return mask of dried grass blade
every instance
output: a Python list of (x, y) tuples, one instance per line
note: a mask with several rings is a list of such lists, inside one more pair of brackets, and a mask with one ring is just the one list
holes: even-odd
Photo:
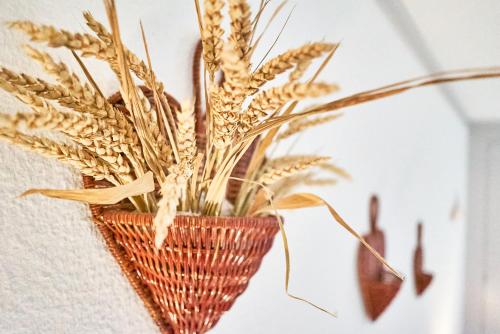
[[(264, 132), (275, 129), (291, 121), (302, 119), (306, 117), (349, 107), (363, 103), (395, 95), (417, 88), (437, 84), (491, 78), (500, 78), (500, 68), (494, 68), (495, 72), (475, 73), (468, 75), (461, 75), (460, 72), (453, 71), (444, 73), (445, 75), (436, 77), (432, 75), (427, 77), (423, 77), (394, 84), (385, 87), (395, 87), (390, 89), (381, 88), (356, 94), (321, 105), (296, 114), (277, 116), (262, 123), (251, 130), (241, 140), (242, 143), (252, 139)], [(453, 77), (446, 77), (450, 73), (459, 73)]]
[(141, 177), (131, 182), (124, 185), (107, 188), (97, 189), (55, 190), (57, 189), (31, 189), (26, 191), (19, 196), (20, 197), (36, 194), (40, 194), (47, 197), (77, 201), (93, 204), (109, 205), (117, 203), (124, 199), (145, 194), (154, 191), (154, 182), (152, 172), (148, 172)]
[(274, 47), (278, 41), (285, 28), (286, 27), (295, 7), (291, 9), (283, 25), (275, 39), (270, 47), (260, 61), (256, 67), (257, 68), (259, 68), (265, 60)]
[[(287, 4), (288, 0), (283, 0), (278, 6), (273, 13), (271, 17), (268, 21), (266, 25), (261, 33), (254, 43), (250, 48), (249, 52), (249, 56), (251, 56), (255, 50), (264, 35), (271, 24), (278, 15), (283, 8)], [(253, 41), (253, 37), (252, 35), (252, 39)]]
[(310, 207), (325, 206), (328, 210), (333, 218), (338, 223), (365, 246), (376, 258), (394, 274), (402, 280), (404, 280), (404, 276), (396, 270), (371, 246), (365, 241), (363, 237), (352, 228), (337, 212), (327, 201), (316, 195), (309, 193), (296, 193), (276, 200), (267, 208), (261, 209), (260, 212), (266, 212), (283, 209), (297, 209)]

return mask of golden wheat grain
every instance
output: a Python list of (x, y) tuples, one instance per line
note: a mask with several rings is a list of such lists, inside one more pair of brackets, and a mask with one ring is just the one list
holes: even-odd
[(298, 63), (295, 67), (295, 69), (290, 73), (289, 77), (289, 81), (296, 81), (300, 79), (304, 74), (310, 66), (312, 64), (312, 60), (311, 59), (307, 59)]
[(29, 136), (15, 130), (8, 128), (0, 128), (0, 138), (34, 152), (57, 159), (79, 169), (83, 174), (91, 176), (98, 180), (105, 179), (116, 185), (120, 184), (111, 171), (107, 163), (81, 148), (55, 142), (48, 139), (34, 136)]
[(330, 172), (337, 175), (349, 180), (353, 178), (352, 177), (347, 171), (340, 167), (332, 163), (328, 162), (325, 162), (320, 164), (319, 163), (318, 167), (328, 172)]
[(184, 161), (193, 162), (195, 158), (197, 149), (196, 142), (195, 120), (194, 111), (194, 104), (190, 103), (184, 103), (181, 108), (181, 109), (177, 114), (177, 143), (181, 160)]
[(313, 119), (309, 119), (291, 122), (287, 128), (276, 137), (277, 141), (286, 139), (302, 131), (309, 129), (309, 128), (321, 125), (331, 121), (341, 116), (341, 114), (336, 114), (334, 115), (330, 115), (322, 117), (318, 117)]
[(107, 162), (115, 174), (120, 176), (120, 179), (130, 181), (131, 179), (130, 175), (131, 171), (130, 167), (122, 155), (123, 149), (116, 146), (115, 142), (107, 133), (102, 131), (103, 125), (99, 125), (97, 121), (91, 117), (57, 111), (49, 106), (44, 110), (37, 113), (18, 113), (11, 116), (2, 115), (3, 122), (12, 128), (16, 128), (22, 123), (29, 129), (46, 129), (59, 132), (69, 136), (72, 140), (86, 147), (89, 151), (94, 153), (101, 159)]
[(222, 35), (225, 33), (221, 26), (222, 16), (221, 11), (224, 5), (224, 0), (204, 0), (204, 18), (202, 34), (203, 55), (205, 66), (210, 76), (213, 81), (215, 72), (220, 68), (220, 58), (222, 53), (223, 47)]
[(76, 74), (71, 72), (63, 62), (57, 62), (47, 53), (36, 49), (28, 45), (27, 44), (24, 48), (28, 56), (40, 63), (46, 72), (51, 75), (62, 85), (67, 89), (68, 89), (73, 96), (84, 100), (91, 96), (93, 96), (95, 93), (88, 83), (82, 83)]
[[(87, 127), (86, 130), (93, 130), (93, 143), (88, 144), (90, 150), (94, 146), (106, 146), (108, 151), (112, 150), (117, 153), (125, 153), (132, 163), (136, 165), (140, 163), (142, 159), (142, 152), (139, 144), (137, 135), (129, 122), (118, 109), (115, 108), (97, 94), (79, 99), (72, 96), (68, 90), (59, 85), (53, 85), (36, 78), (31, 77), (25, 74), (18, 74), (3, 68), (0, 72), (0, 87), (13, 94), (25, 103), (29, 105), (36, 111), (40, 113), (45, 113), (54, 116), (53, 107), (45, 102), (44, 98), (54, 99), (61, 105), (86, 114), (94, 116), (86, 119), (94, 119), (96, 123), (93, 128)], [(112, 154), (108, 154), (108, 160), (111, 159)], [(81, 136), (89, 136), (82, 132)], [(97, 130), (100, 130), (100, 135), (97, 135)], [(88, 143), (88, 138), (84, 143)]]
[(288, 84), (265, 91), (262, 92), (256, 95), (248, 107), (245, 113), (240, 116), (240, 125), (238, 129), (242, 134), (248, 131), (258, 122), (285, 104), (293, 100), (298, 101), (306, 98), (317, 97), (331, 93), (338, 90), (338, 86), (334, 84), (318, 83), (311, 83), (307, 84), (299, 83), (288, 83)]
[(47, 25), (37, 25), (29, 21), (14, 21), (9, 24), (10, 27), (24, 32), (31, 37), (31, 41), (41, 42), (45, 42), (52, 47), (59, 47), (63, 46), (73, 50), (81, 51), (84, 56), (94, 56), (101, 59), (107, 59), (114, 56), (114, 50), (109, 48), (103, 41), (89, 34), (73, 33)]
[[(85, 108), (78, 100), (70, 95), (68, 90), (61, 86), (49, 84), (39, 79), (31, 77), (25, 74), (17, 74), (4, 68), (0, 69), (0, 87), (13, 94), (22, 101), (30, 106), (47, 120), (49, 118), (55, 120), (57, 115), (68, 118), (70, 114), (60, 113), (47, 103), (44, 98), (53, 99), (57, 100), (60, 104), (78, 111), (86, 112), (90, 109)], [(99, 129), (116, 138), (125, 138), (114, 128), (115, 120), (108, 122), (105, 118), (97, 119), (93, 117), (79, 117), (75, 115), (71, 117), (72, 121), (79, 119), (81, 124), (85, 124), (87, 132), (81, 132), (79, 136), (86, 136), (95, 135)], [(88, 127), (91, 121), (95, 122), (94, 126)], [(121, 141), (120, 145), (125, 144)], [(91, 115), (95, 113), (84, 114)], [(80, 128), (77, 130), (84, 130)]]
[[(35, 95), (21, 87), (17, 87), (0, 78), (0, 87), (5, 88), (17, 96), (21, 100), (31, 106), (36, 112), (35, 114), (19, 113), (10, 118), (11, 126), (17, 126), (17, 123), (24, 122), (30, 128), (43, 128), (61, 132), (67, 135), (76, 142), (83, 145), (89, 150), (97, 154), (104, 160), (111, 164), (114, 171), (121, 175), (124, 180), (129, 180), (130, 168), (120, 153), (125, 153), (130, 158), (131, 155), (129, 151), (132, 146), (125, 136), (116, 132), (114, 126), (106, 121), (106, 119), (96, 119), (91, 116), (64, 113), (57, 110), (42, 98), (34, 96)], [(7, 85), (2, 85), (2, 83), (7, 83)]]
[(245, 58), (249, 48), (249, 44), (252, 33), (251, 14), (250, 7), (246, 0), (229, 0), (229, 13), (231, 21), (230, 23), (231, 27), (231, 31), (229, 39), (232, 43), (237, 55), (241, 59)]
[(331, 178), (316, 178), (312, 176), (306, 178), (302, 180), (302, 183), (307, 186), (330, 186), (334, 185), (338, 183), (338, 180)]
[[(131, 51), (125, 48), (125, 54), (130, 68), (138, 78), (144, 81), (150, 89), (154, 89), (153, 85), (148, 84), (152, 79), (155, 84), (156, 88), (159, 92), (163, 92), (163, 83), (157, 80), (156, 76), (152, 70), (136, 55)], [(111, 33), (106, 28), (106, 27), (95, 19), (90, 12), (84, 12), (84, 17), (89, 28), (93, 30), (100, 39), (107, 44), (110, 48), (114, 48), (113, 39)], [(108, 60), (112, 65), (112, 67), (118, 66), (117, 59), (115, 56), (113, 59), (109, 58)]]
[(172, 150), (168, 143), (166, 139), (162, 134), (158, 126), (158, 124), (155, 118), (156, 114), (149, 100), (140, 89), (137, 89), (137, 93), (142, 107), (143, 117), (146, 119), (148, 131), (149, 132), (148, 137), (154, 150), (158, 157), (161, 166), (166, 168), (172, 164)]
[(234, 43), (230, 42), (225, 45), (221, 58), (221, 68), (224, 74), (225, 80), (222, 87), (212, 86), (210, 93), (211, 111), (213, 116), (214, 134), (214, 144), (216, 148), (221, 149), (231, 144), (235, 132), (238, 124), (239, 112), (246, 96), (246, 88), (248, 84), (249, 74), (249, 66), (247, 61), (238, 56), (234, 48)]
[(153, 225), (155, 237), (155, 244), (156, 248), (160, 248), (167, 235), (168, 228), (173, 222), (177, 211), (177, 207), (180, 202), (181, 198), (185, 193), (188, 178), (192, 175), (192, 169), (189, 169), (185, 163), (181, 165), (174, 165), (169, 168), (169, 174), (161, 185), (160, 194), (161, 192), (162, 197), (158, 203), (158, 210), (153, 221)]
[(299, 64), (309, 61), (322, 55), (332, 50), (337, 46), (335, 44), (325, 43), (311, 43), (295, 49), (290, 50), (270, 60), (255, 71), (252, 76), (249, 83), (249, 90), (251, 94), (257, 92), (259, 88), (267, 82), (274, 79), (278, 75), (290, 69)]
[(267, 167), (259, 178), (257, 182), (258, 182), (264, 185), (268, 185), (278, 181), (286, 177), (290, 177), (297, 173), (304, 171), (310, 168), (318, 165), (329, 160), (329, 157), (319, 157), (315, 156), (311, 157), (306, 156), (302, 157), (299, 157), (292, 159), (289, 161), (285, 161), (285, 157), (268, 162), (270, 167)]
[(112, 38), (110, 34), (103, 24), (96, 20), (90, 12), (86, 11), (83, 14), (85, 20), (88, 27), (93, 31), (94, 31), (99, 38), (100, 39), (108, 45), (112, 44)]
[[(51, 26), (43, 25), (37, 25), (29, 21), (14, 21), (9, 24), (10, 27), (23, 31), (30, 36), (32, 41), (39, 42), (45, 42), (51, 47), (65, 47), (72, 50), (81, 52), (82, 56), (87, 57), (91, 56), (108, 62), (114, 71), (118, 73), (118, 65), (116, 51), (113, 45), (109, 45), (104, 41), (89, 34), (83, 33), (72, 33), (65, 30), (55, 28)], [(155, 74), (151, 73), (145, 63), (134, 54), (126, 49), (126, 56), (130, 68), (136, 75), (140, 79), (146, 82), (151, 77), (155, 78)], [(159, 81), (157, 84), (158, 89), (163, 90), (163, 86)]]

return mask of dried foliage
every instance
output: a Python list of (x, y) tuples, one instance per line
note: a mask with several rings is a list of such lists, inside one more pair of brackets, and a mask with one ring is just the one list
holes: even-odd
[[(338, 178), (351, 178), (347, 172), (329, 162), (327, 157), (290, 155), (274, 159), (270, 157), (269, 148), (278, 145), (280, 141), (337, 118), (339, 113), (323, 114), (427, 85), (470, 79), (481, 79), (500, 76), (500, 68), (491, 68), (443, 73), (401, 82), (295, 111), (298, 103), (306, 99), (325, 96), (339, 90), (336, 84), (316, 82), (317, 77), (332, 58), (339, 44), (322, 42), (310, 43), (277, 55), (261, 65), (255, 65), (252, 58), (262, 36), (257, 34), (259, 20), (268, 3), (263, 1), (254, 17), (246, 0), (203, 0), (203, 8), (196, 2), (202, 44), (197, 49), (197, 60), (202, 55), (206, 76), (201, 76), (199, 62), (195, 67), (195, 101), (180, 106), (171, 103), (164, 93), (164, 85), (154, 74), (143, 28), (142, 32), (147, 60), (143, 61), (123, 45), (114, 1), (104, 0), (109, 23), (109, 29), (86, 11), (83, 18), (92, 33), (76, 33), (26, 21), (13, 21), (9, 26), (25, 33), (32, 41), (54, 48), (64, 48), (73, 53), (86, 77), (80, 77), (71, 70), (69, 65), (56, 60), (48, 53), (30, 46), (25, 47), (26, 53), (55, 80), (50, 82), (5, 68), (0, 68), (0, 86), (30, 108), (31, 112), (0, 114), (0, 138), (35, 152), (55, 158), (76, 168), (82, 173), (118, 186), (131, 184), (152, 173), (160, 191), (141, 194), (130, 192), (128, 199), (138, 211), (156, 213), (155, 223), (156, 245), (160, 247), (177, 212), (211, 215), (244, 215), (264, 213), (263, 208), (273, 208), (267, 191), (273, 191), (281, 207), (294, 206), (305, 206), (325, 204), (319, 199), (310, 195), (282, 197), (298, 185), (322, 186), (335, 184)], [(102, 94), (80, 57), (93, 57), (107, 62), (116, 75), (121, 98), (110, 102)], [(28, 133), (42, 129), (62, 134), (70, 141), (58, 142)], [(230, 179), (240, 181), (233, 207), (225, 200)], [(230, 30), (224, 35), (222, 12), (226, 3)], [(322, 58), (322, 62), (312, 77), (302, 81), (315, 61)], [(288, 72), (288, 80), (283, 84), (273, 85), (277, 76)], [(333, 173), (336, 178), (320, 177), (317, 171)], [(342, 219), (327, 205), (334, 218), (344, 226)], [(284, 6), (284, 1), (270, 18), (270, 23)], [(65, 192), (43, 191), (64, 198)], [(70, 196), (81, 198), (82, 194), (74, 191)], [(207, 78), (203, 88), (201, 77)]]

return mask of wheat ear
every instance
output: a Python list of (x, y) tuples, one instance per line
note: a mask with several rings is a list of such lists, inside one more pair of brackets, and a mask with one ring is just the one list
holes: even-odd
[(204, 18), (202, 34), (203, 55), (205, 66), (209, 74), (212, 81), (213, 81), (215, 72), (220, 68), (220, 60), (223, 48), (222, 35), (225, 33), (221, 26), (222, 16), (221, 11), (224, 5), (224, 0), (204, 0)]
[[(48, 25), (37, 25), (29, 21), (14, 21), (9, 24), (10, 27), (23, 31), (30, 37), (32, 41), (39, 42), (45, 42), (51, 47), (65, 47), (71, 50), (80, 51), (83, 57), (87, 57), (91, 56), (108, 62), (114, 71), (118, 73), (118, 64), (116, 52), (113, 46), (108, 44), (99, 38), (86, 33), (72, 33), (65, 30), (60, 30)], [(138, 78), (144, 81), (154, 75), (149, 70), (145, 63), (138, 58), (135, 54), (127, 50), (126, 55), (130, 68)], [(163, 85), (159, 82), (157, 88), (163, 90)]]
[[(118, 128), (116, 119), (104, 118), (95, 118), (92, 114), (74, 115), (59, 112), (52, 105), (48, 104), (42, 96), (55, 99), (63, 106), (73, 106), (73, 109), (80, 111), (88, 111), (85, 107), (80, 104), (78, 99), (72, 99), (62, 87), (48, 84), (38, 79), (23, 74), (19, 75), (4, 69), (0, 73), (0, 87), (13, 94), (36, 111), (38, 115), (18, 114), (18, 119), (24, 115), (24, 120), (30, 119), (32, 127), (36, 125), (54, 130), (62, 131), (76, 141), (86, 146), (90, 150), (104, 155), (104, 150), (107, 160), (123, 160), (118, 153), (125, 153), (135, 164), (137, 157), (141, 153), (137, 143), (136, 135), (131, 129), (127, 130)], [(72, 102), (65, 99), (67, 95)], [(130, 132), (131, 136), (127, 136)]]
[(281, 107), (285, 104), (293, 100), (298, 101), (306, 98), (317, 97), (329, 94), (338, 90), (338, 86), (334, 84), (318, 83), (311, 83), (307, 84), (299, 83), (289, 83), (283, 86), (274, 88), (260, 93), (255, 96), (245, 113), (241, 115), (239, 131), (242, 133), (249, 131), (254, 125), (274, 111)]
[(257, 182), (265, 185), (269, 185), (282, 179), (293, 175), (306, 170), (312, 167), (317, 166), (322, 163), (330, 159), (329, 157), (306, 157), (298, 157), (293, 159), (286, 163), (282, 160), (278, 161), (271, 161), (269, 165), (265, 170), (263, 174), (258, 178)]
[(222, 69), (224, 74), (225, 80), (221, 88), (214, 86), (211, 91), (211, 101), (214, 126), (214, 145), (220, 149), (231, 144), (235, 132), (238, 125), (239, 113), (242, 104), (246, 96), (245, 88), (247, 87), (249, 77), (248, 66), (248, 62), (238, 56), (234, 48), (234, 43), (231, 42), (226, 44), (222, 55)]
[(46, 72), (51, 75), (74, 96), (80, 99), (89, 99), (87, 98), (96, 94), (89, 85), (88, 83), (82, 83), (76, 74), (72, 73), (63, 62), (57, 62), (47, 53), (36, 49), (28, 45), (24, 47), (27, 54), (33, 59), (41, 64)]
[(312, 63), (312, 59), (306, 59), (308, 60), (301, 61), (296, 65), (294, 70), (290, 73), (289, 77), (289, 81), (296, 81), (300, 79), (308, 69)]
[(192, 103), (184, 103), (181, 108), (181, 109), (177, 114), (177, 143), (180, 154), (181, 161), (187, 161), (191, 163), (194, 161), (197, 152), (196, 137), (195, 125), (194, 106)]
[(283, 140), (288, 138), (300, 132), (311, 128), (317, 126), (327, 123), (341, 116), (341, 114), (335, 114), (333, 115), (329, 115), (327, 116), (310, 119), (295, 121), (290, 122), (287, 128), (276, 137), (277, 140)]
[(349, 180), (353, 178), (352, 177), (347, 171), (340, 167), (329, 162), (323, 162), (325, 163), (321, 163), (318, 167), (326, 171), (337, 175)]
[(46, 156), (55, 158), (70, 165), (80, 170), (83, 174), (91, 176), (98, 180), (105, 179), (116, 185), (120, 184), (111, 172), (107, 163), (81, 148), (71, 146), (55, 142), (45, 138), (33, 136), (29, 136), (15, 130), (7, 128), (0, 128), (0, 138), (22, 147), (26, 149)]
[(336, 44), (326, 43), (311, 43), (295, 49), (290, 50), (270, 60), (255, 71), (251, 77), (249, 84), (249, 89), (250, 93), (254, 93), (258, 91), (259, 88), (267, 82), (274, 79), (278, 75), (300, 64), (303, 66), (308, 62), (332, 50), (336, 47)]
[(158, 210), (153, 222), (153, 226), (155, 235), (155, 244), (156, 248), (160, 248), (167, 235), (168, 227), (172, 224), (176, 214), (178, 206), (182, 197), (186, 190), (187, 181), (192, 173), (192, 169), (188, 168), (188, 164), (183, 164), (179, 165), (174, 165), (169, 168), (169, 174), (161, 185), (160, 192), (162, 196), (158, 204)]
[(240, 59), (244, 59), (246, 56), (249, 48), (249, 44), (252, 33), (251, 14), (250, 6), (248, 4), (246, 0), (229, 0), (229, 13), (231, 20), (231, 32), (229, 39), (232, 43), (237, 54)]
[[(68, 90), (60, 85), (53, 85), (36, 78), (31, 77), (25, 74), (17, 74), (4, 68), (0, 72), (0, 87), (13, 94), (24, 103), (32, 107), (35, 111), (43, 113), (48, 113), (55, 116), (51, 106), (47, 104), (44, 98), (54, 99), (61, 105), (92, 116), (85, 119), (93, 119), (97, 122), (95, 126), (85, 128), (93, 134), (93, 144), (88, 148), (106, 146), (108, 151), (112, 150), (116, 153), (125, 153), (131, 162), (137, 167), (142, 160), (142, 152), (139, 144), (137, 135), (129, 122), (120, 111), (111, 106), (108, 102), (102, 99), (96, 99), (96, 96), (81, 100), (72, 96)], [(80, 134), (89, 137), (88, 133), (81, 132)], [(101, 104), (94, 104), (101, 102)]]

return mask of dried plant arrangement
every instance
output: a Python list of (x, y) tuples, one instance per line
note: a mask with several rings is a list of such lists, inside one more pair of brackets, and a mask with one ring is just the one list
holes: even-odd
[[(168, 87), (154, 73), (144, 31), (141, 26), (146, 58), (142, 60), (122, 43), (114, 0), (104, 0), (109, 29), (86, 11), (83, 16), (91, 33), (76, 33), (26, 21), (9, 22), (9, 27), (24, 32), (33, 42), (69, 50), (85, 74), (84, 78), (73, 73), (67, 64), (57, 61), (48, 53), (32, 46), (26, 46), (26, 53), (55, 79), (51, 82), (2, 67), (0, 71), (0, 87), (31, 108), (31, 112), (0, 114), (0, 138), (27, 149), (59, 160), (76, 168), (84, 177), (85, 189), (72, 190), (32, 189), (27, 194), (37, 193), (52, 197), (82, 201), (91, 204), (93, 217), (107, 245), (161, 330), (166, 333), (201, 333), (210, 329), (243, 291), (272, 244), (275, 234), (281, 231), (286, 257), (286, 288), (288, 294), (289, 258), (286, 236), (278, 210), (325, 206), (332, 218), (354, 236), (391, 271), (398, 275), (370, 245), (344, 221), (331, 205), (314, 194), (292, 192), (297, 185), (328, 186), (350, 175), (331, 163), (328, 157), (312, 155), (291, 155), (272, 157), (268, 150), (310, 128), (336, 120), (344, 108), (398, 94), (419, 87), (456, 81), (500, 77), (500, 68), (488, 68), (441, 73), (404, 81), (323, 103), (301, 107), (302, 102), (338, 92), (338, 84), (317, 81), (318, 76), (335, 54), (338, 44), (323, 42), (309, 43), (287, 51), (267, 61), (255, 64), (253, 55), (264, 33), (258, 34), (262, 13), (270, 3), (262, 0), (254, 15), (246, 0), (194, 0), (201, 35), (193, 59), (193, 100), (180, 103), (167, 93)], [(119, 93), (106, 98), (81, 59), (90, 56), (106, 62), (117, 76)], [(62, 134), (68, 140), (56, 141), (37, 134), (37, 130), (46, 130)], [(281, 85), (274, 84), (277, 77), (287, 75), (289, 80)], [(223, 22), (227, 9), (230, 31), (224, 31)], [(305, 76), (314, 63), (318, 68), (311, 77)], [(272, 15), (271, 21), (285, 5), (284, 1)], [(318, 171), (332, 175), (323, 178)]]

